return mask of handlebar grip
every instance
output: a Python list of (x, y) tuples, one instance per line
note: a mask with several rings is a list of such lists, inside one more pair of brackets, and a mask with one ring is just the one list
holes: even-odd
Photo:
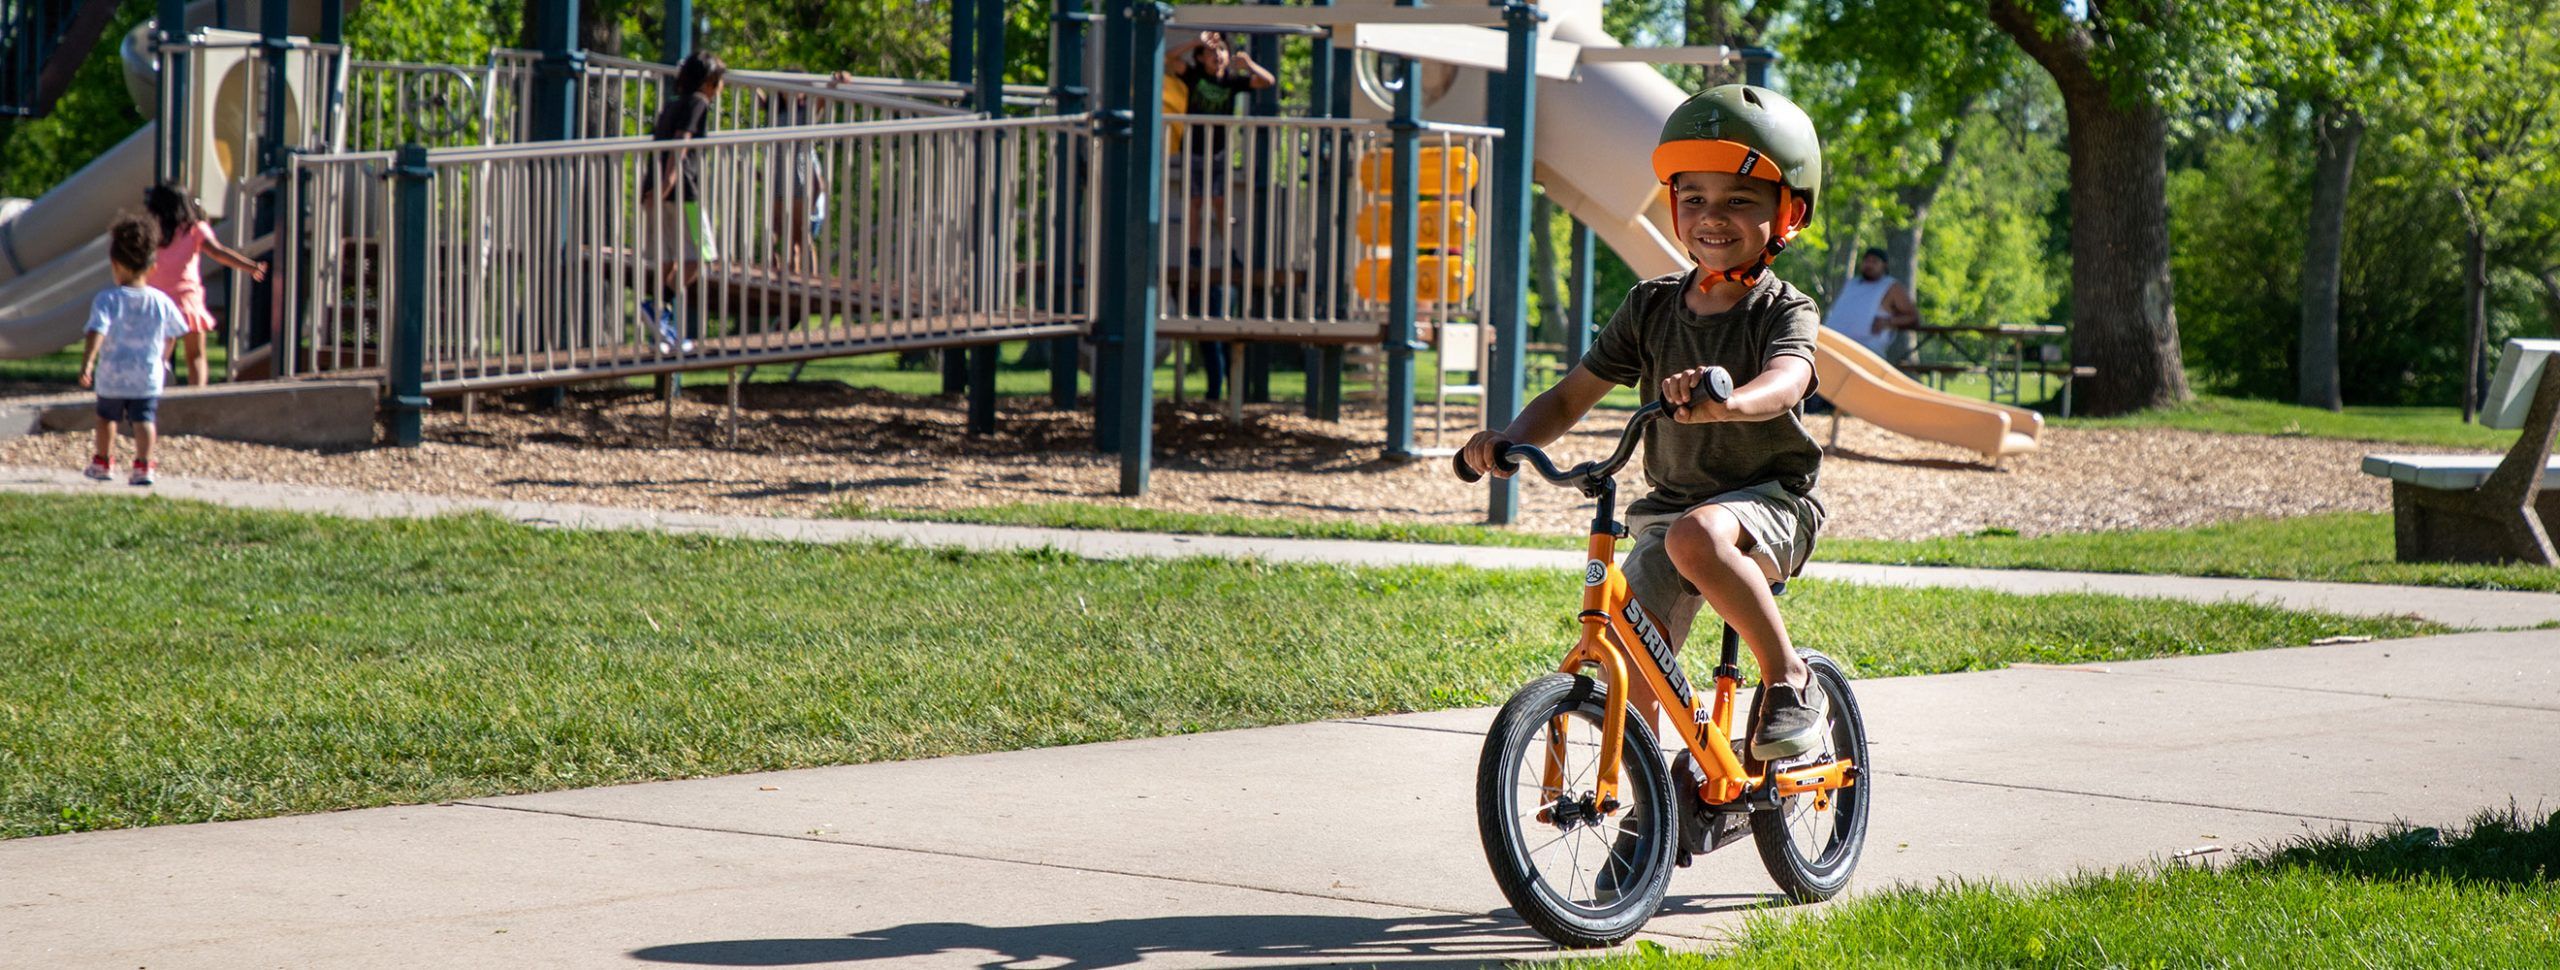
[(1462, 452), (1452, 456), (1453, 468), (1458, 478), (1463, 482), (1471, 484), (1478, 482), (1483, 478), (1483, 473), (1479, 472), (1470, 466)]
[[(1480, 481), (1485, 476), (1468, 465), (1462, 452), (1452, 456), (1453, 466), (1458, 476), (1463, 482), (1472, 484)], [(1520, 466), (1520, 460), (1510, 454), (1509, 450), (1514, 445), (1507, 445), (1497, 450), (1494, 457), (1494, 465), (1505, 472), (1517, 472)]]
[(1718, 403), (1725, 403), (1731, 398), (1734, 388), (1730, 372), (1719, 366), (1710, 366), (1693, 391), (1693, 395), (1701, 394)]

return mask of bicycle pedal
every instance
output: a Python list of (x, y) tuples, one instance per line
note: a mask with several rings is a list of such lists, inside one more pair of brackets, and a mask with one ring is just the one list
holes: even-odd
[(1768, 774), (1774, 775), (1826, 764), (1836, 759), (1827, 751), (1816, 751), (1778, 760), (1767, 765)]

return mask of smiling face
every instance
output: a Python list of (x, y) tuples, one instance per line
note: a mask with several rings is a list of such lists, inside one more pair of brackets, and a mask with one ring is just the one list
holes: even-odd
[(1759, 257), (1773, 236), (1779, 211), (1780, 189), (1776, 183), (1754, 177), (1714, 172), (1682, 172), (1674, 176), (1670, 189), (1676, 234), (1695, 262), (1714, 269), (1739, 269)]

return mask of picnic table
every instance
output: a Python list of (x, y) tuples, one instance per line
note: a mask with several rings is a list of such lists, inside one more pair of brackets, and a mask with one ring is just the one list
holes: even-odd
[[(1942, 390), (1948, 374), (1981, 373), (1990, 382), (1989, 398), (2023, 406), (2023, 378), (2031, 373), (2038, 377), (2039, 396), (2050, 396), (2050, 381), (2058, 377), (2062, 383), (2062, 416), (2069, 417), (2072, 379), (2094, 375), (2095, 369), (2068, 364), (2068, 326), (2033, 324), (2006, 324), (1991, 326), (1950, 326), (1918, 325), (1908, 328), (1916, 335), (1910, 363), (1901, 364), (1908, 373), (1937, 377)], [(1946, 348), (1963, 363), (1919, 364), (1922, 351), (1934, 343)], [(1969, 335), (1985, 339), (1963, 341), (1958, 335)]]

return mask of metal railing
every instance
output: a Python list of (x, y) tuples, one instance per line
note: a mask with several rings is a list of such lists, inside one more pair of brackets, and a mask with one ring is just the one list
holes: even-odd
[[(729, 76), (750, 81), (765, 80), (811, 85), (832, 85), (849, 90), (957, 106), (975, 92), (974, 85), (956, 82), (862, 75), (854, 75), (842, 82), (834, 82), (828, 73), (743, 70), (732, 69)], [(1009, 107), (1044, 110), (1055, 104), (1054, 91), (1042, 85), (1003, 85), (1003, 101)]]
[[(1387, 304), (1360, 296), (1356, 281), (1392, 254), (1382, 234), (1375, 244), (1364, 241), (1357, 225), (1373, 205), (1384, 206), (1384, 193), (1364, 192), (1359, 179), (1364, 165), (1380, 168), (1393, 139), (1386, 123), (1377, 121), (1174, 114), (1166, 166), (1164, 263), (1161, 276), (1164, 335), (1372, 343), (1380, 339)], [(1474, 178), (1451, 202), (1421, 210), (1440, 224), (1424, 227), (1424, 238), (1446, 241), (1430, 251), (1423, 273), (1439, 269), (1456, 295), (1434, 300), (1426, 285), (1417, 321), (1418, 333), (1435, 334), (1450, 323), (1478, 321), (1489, 304), (1479, 269), (1489, 246), (1490, 179)], [(1495, 129), (1434, 124), (1421, 134), (1423, 149), (1470, 153), (1489, 162)]]
[[(1072, 253), (1092, 251), (1093, 146), (1089, 115), (1008, 120), (934, 119), (731, 132), (676, 143), (627, 138), (429, 152), (425, 346), (426, 388), (438, 392), (1079, 333), (1089, 318), (1091, 260), (1073, 266)], [(375, 370), (391, 340), (396, 291), (389, 152), (296, 157), (288, 237), (305, 242), (279, 265), (287, 305), (278, 374), (299, 377)], [(691, 167), (700, 195), (691, 204), (663, 196)], [(688, 259), (697, 240), (709, 244), (701, 260)], [(652, 311), (672, 311), (664, 329)]]
[[(857, 123), (907, 119), (966, 116), (970, 113), (951, 105), (884, 93), (855, 85), (831, 86), (822, 79), (806, 83), (778, 75), (731, 71), (714, 105), (708, 125), (714, 131)], [(668, 95), (677, 70), (673, 66), (604, 55), (589, 55), (578, 93), (587, 137), (647, 136)]]
[(349, 63), (346, 97), (345, 138), (338, 149), (364, 151), (385, 150), (411, 141), (435, 147), (476, 146), (514, 142), (517, 126), (512, 102), (502, 114), (494, 100), (493, 68), (357, 60)]

